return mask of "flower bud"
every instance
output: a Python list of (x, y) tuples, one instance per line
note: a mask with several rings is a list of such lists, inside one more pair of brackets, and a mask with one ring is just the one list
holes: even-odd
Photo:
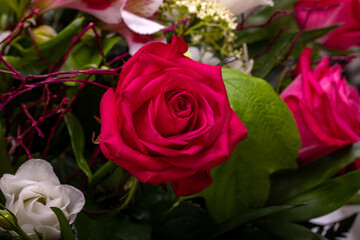
[(0, 227), (1, 227), (6, 230), (11, 230), (13, 229), (13, 225), (15, 225), (16, 220), (14, 218), (10, 213), (4, 210), (0, 210)]
[(57, 35), (56, 31), (51, 27), (47, 25), (42, 25), (38, 27), (34, 29), (33, 28), (33, 33), (35, 37), (35, 41), (38, 45), (39, 44), (46, 42), (51, 39)]

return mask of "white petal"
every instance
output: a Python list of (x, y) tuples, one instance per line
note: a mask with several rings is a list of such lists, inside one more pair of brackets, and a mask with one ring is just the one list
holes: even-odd
[(148, 19), (140, 17), (134, 14), (124, 10), (121, 13), (124, 23), (133, 31), (140, 34), (151, 34), (155, 33), (164, 28), (164, 26)]
[(201, 60), (200, 59), (200, 52), (199, 48), (194, 46), (190, 46), (189, 48), (188, 46), (188, 51), (192, 60), (197, 61)]
[(160, 6), (163, 1), (164, 0), (128, 0), (124, 8), (125, 10), (137, 15), (143, 17), (147, 18), (153, 16), (154, 14)]
[(63, 210), (64, 214), (69, 220), (70, 224), (74, 221), (75, 217), (85, 204), (85, 199), (82, 193), (77, 189), (68, 185), (61, 185), (50, 164), (44, 160), (38, 159), (31, 159), (26, 162), (20, 167), (15, 175), (5, 174), (0, 180), (0, 188), (6, 198), (6, 207), (12, 211), (16, 216), (20, 226), (22, 226), (25, 232), (30, 235), (32, 239), (37, 239), (36, 235), (33, 231), (34, 227), (43, 234), (44, 239), (59, 239), (59, 224), (56, 216), (50, 207), (55, 206)]
[(14, 204), (14, 209), (10, 209), (16, 216), (18, 221), (20, 225), (26, 224), (30, 224), (33, 226), (37, 226), (41, 225), (40, 221), (36, 218), (32, 212), (28, 212), (25, 207), (24, 204), (24, 202), (21, 196), (20, 196), (18, 200)]
[(231, 11), (234, 15), (238, 15), (245, 12), (250, 9), (251, 9), (260, 5), (265, 5), (274, 6), (274, 4), (272, 0), (221, 0), (222, 4)]
[(129, 53), (130, 55), (134, 55), (141, 47), (149, 43), (154, 42), (161, 42), (166, 43), (166, 39), (164, 36), (148, 35), (143, 35), (132, 32), (129, 28), (118, 26), (119, 27), (115, 27), (111, 28), (111, 30), (120, 34), (125, 38), (127, 43), (129, 47)]
[(189, 47), (188, 50), (190, 54), (192, 59), (199, 62), (215, 66), (219, 64), (220, 62), (220, 60), (210, 52), (204, 52), (204, 50), (202, 47), (200, 51), (200, 49), (196, 47)]
[(96, 17), (102, 21), (109, 24), (117, 24), (121, 23), (122, 19), (121, 16), (121, 11), (125, 5), (125, 1), (114, 1), (112, 5), (109, 7), (103, 10), (90, 9), (87, 7), (76, 8), (78, 9), (88, 13)]
[(0, 31), (0, 42), (2, 42), (7, 36), (8, 38), (8, 35), (12, 32), (10, 31), (6, 30), (8, 31)]
[(70, 224), (74, 221), (77, 215), (82, 209), (85, 203), (85, 199), (83, 193), (79, 190), (69, 185), (62, 185), (64, 191), (66, 192), (70, 199), (69, 205), (66, 208), (66, 210), (69, 215), (69, 220)]
[(53, 171), (53, 166), (52, 168), (51, 164), (44, 160), (40, 159), (30, 159), (20, 166), (15, 175), (19, 177), (20, 178), (27, 180), (40, 182), (43, 181), (49, 181), (54, 183), (55, 184), (60, 184), (60, 183), (57, 177)]
[[(36, 230), (41, 233), (43, 234), (43, 239), (47, 240), (47, 239), (51, 240), (52, 239), (60, 239), (60, 230), (54, 227), (50, 226), (35, 226)], [(25, 233), (26, 233), (33, 239), (38, 239), (36, 235), (33, 230), (34, 226), (30, 224), (23, 224), (25, 225), (21, 225), (21, 226)]]
[(89, 8), (88, 4), (83, 1), (77, 0), (56, 0), (49, 3), (45, 3), (41, 0), (37, 0), (32, 4), (36, 7), (40, 7), (43, 11), (47, 11), (55, 9), (64, 8), (70, 8), (80, 10), (84, 12), (88, 13), (96, 17), (102, 21), (111, 24), (117, 24), (121, 22), (121, 17), (120, 10), (125, 6), (126, 0), (113, 1), (109, 7), (105, 9), (99, 10), (100, 9)]

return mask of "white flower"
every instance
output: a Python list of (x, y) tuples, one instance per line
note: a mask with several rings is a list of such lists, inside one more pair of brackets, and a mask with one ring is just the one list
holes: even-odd
[(56, 207), (61, 209), (67, 219), (72, 223), (85, 204), (85, 199), (81, 191), (69, 185), (61, 185), (50, 164), (44, 160), (38, 159), (31, 159), (20, 166), (15, 175), (8, 174), (4, 174), (0, 181), (0, 188), (6, 199), (5, 207), (15, 214), (22, 229), (33, 239), (38, 239), (33, 229), (43, 234), (44, 240), (49, 239), (60, 239), (60, 227), (56, 216), (50, 207)]
[(221, 62), (220, 59), (219, 59), (210, 52), (204, 50), (204, 48), (199, 49), (199, 48), (191, 46), (191, 47), (188, 48), (188, 52), (190, 56), (190, 58), (196, 61), (207, 64), (215, 66), (219, 64)]
[(234, 14), (237, 15), (238, 15), (245, 12), (250, 9), (251, 9), (260, 5), (266, 5), (273, 6), (274, 4), (272, 0), (221, 0), (221, 3)]
[[(11, 32), (12, 31), (7, 31), (9, 30), (5, 31), (0, 31), (0, 43), (8, 37)], [(3, 44), (0, 44), (0, 49), (2, 45)]]

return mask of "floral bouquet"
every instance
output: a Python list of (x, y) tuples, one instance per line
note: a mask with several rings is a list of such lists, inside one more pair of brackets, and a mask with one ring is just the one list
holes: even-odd
[(356, 213), (339, 221), (321, 224), (312, 221), (345, 205), (359, 202), (357, 193), (360, 189), (360, 99), (357, 89), (360, 39), (359, 0), (97, 0), (0, 0), (0, 239), (123, 239), (157, 240), (240, 239), (335, 239), (346, 236), (356, 219)]

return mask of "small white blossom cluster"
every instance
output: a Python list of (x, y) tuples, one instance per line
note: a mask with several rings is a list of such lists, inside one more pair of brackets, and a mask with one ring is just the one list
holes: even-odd
[[(189, 13), (194, 14), (198, 18), (202, 20), (200, 24), (195, 25), (197, 28), (190, 28), (194, 32), (190, 32), (193, 44), (205, 44), (214, 49), (214, 51), (219, 51), (222, 57), (233, 56), (237, 54), (233, 46), (236, 39), (236, 36), (233, 31), (237, 26), (237, 17), (227, 8), (223, 4), (220, 0), (208, 1), (210, 0), (177, 0), (174, 2), (177, 9), (183, 8), (185, 7)], [(214, 46), (222, 39), (224, 40), (222, 46)]]
[[(235, 57), (237, 59), (226, 65), (232, 68), (235, 68), (247, 74), (250, 74), (253, 66), (253, 60), (248, 57), (246, 46), (239, 47), (236, 41), (237, 36), (234, 31), (237, 27), (237, 18), (234, 12), (227, 5), (237, 0), (230, 1), (222, 0), (174, 0), (170, 1), (164, 1), (161, 8), (163, 16), (167, 16), (163, 21), (172, 20), (173, 27), (184, 19), (188, 19), (189, 13), (201, 21), (189, 21), (178, 25), (177, 32), (178, 35), (186, 36), (187, 35), (191, 37), (191, 45), (202, 50), (195, 54), (200, 56), (194, 58), (205, 63), (212, 62), (209, 64), (219, 63), (220, 59), (224, 59), (230, 57)], [(245, 1), (240, 1), (239, 4), (244, 5)], [(207, 61), (210, 54), (212, 61)]]
[(236, 29), (237, 25), (236, 20), (236, 16), (220, 2), (219, 1), (197, 0), (179, 0), (174, 3), (178, 6), (187, 6), (189, 13), (194, 14), (199, 18), (201, 19), (205, 19), (206, 17), (211, 18), (214, 22), (222, 21), (226, 22), (229, 28), (233, 30), (234, 29)]
[(246, 74), (251, 75), (251, 72), (254, 64), (254, 60), (249, 58), (248, 52), (247, 45), (244, 43), (242, 48), (239, 50), (235, 56), (237, 59), (227, 64), (226, 65), (231, 68), (236, 69)]
[[(254, 64), (254, 60), (249, 58), (247, 46), (244, 42), (243, 47), (238, 50), (235, 50), (236, 54), (233, 55), (233, 59), (227, 63), (223, 63), (224, 65), (225, 66), (234, 69), (236, 69), (248, 75), (251, 75), (251, 72)], [(188, 50), (187, 54), (187, 56), (191, 58), (196, 61), (211, 65), (217, 65), (221, 64), (221, 60), (218, 58), (210, 51), (204, 48), (204, 46), (200, 47), (200, 48), (191, 46)]]

